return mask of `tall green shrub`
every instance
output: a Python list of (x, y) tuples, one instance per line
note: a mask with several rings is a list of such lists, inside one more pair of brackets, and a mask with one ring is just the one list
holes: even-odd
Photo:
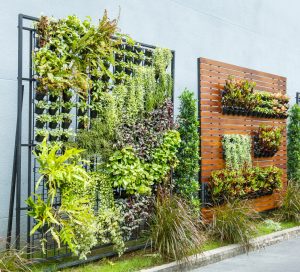
[(179, 98), (180, 102), (179, 114), (177, 118), (178, 128), (179, 134), (180, 132), (181, 142), (180, 147), (178, 151), (177, 158), (179, 159), (179, 163), (174, 173), (174, 175), (176, 186), (179, 192), (185, 197), (192, 200), (193, 202), (198, 200), (198, 195), (199, 185), (198, 181), (199, 161), (199, 141), (198, 128), (199, 124), (197, 118), (197, 107), (196, 103), (197, 101), (194, 97), (194, 93), (186, 89), (185, 89), (182, 94)]
[(288, 134), (287, 132), (288, 140), (287, 148), (288, 158), (288, 177), (289, 179), (293, 179), (297, 181), (300, 181), (300, 166), (299, 168), (300, 162), (300, 108), (296, 103), (290, 110), (288, 128)]

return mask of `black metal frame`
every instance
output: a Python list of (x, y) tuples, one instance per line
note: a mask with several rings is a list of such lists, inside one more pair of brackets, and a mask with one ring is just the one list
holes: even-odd
[[(21, 245), (20, 236), (21, 238), (21, 211), (27, 211), (28, 207), (22, 203), (21, 197), (22, 185), (22, 147), (27, 148), (28, 169), (27, 174), (27, 195), (30, 196), (32, 192), (32, 179), (36, 180), (36, 170), (37, 168), (36, 161), (32, 164), (33, 160), (32, 151), (35, 146), (34, 133), (34, 122), (35, 118), (34, 111), (34, 92), (35, 82), (33, 70), (32, 53), (36, 46), (35, 28), (24, 26), (24, 20), (31, 23), (40, 21), (38, 18), (22, 14), (19, 14), (18, 19), (18, 82), (17, 119), (15, 141), (14, 156), (12, 173), (10, 199), (7, 233), (7, 248), (12, 247), (14, 208), (16, 217), (15, 224), (15, 236), (14, 245), (16, 249), (20, 249)], [(24, 82), (28, 82), (28, 103), (28, 139), (26, 143), (22, 143), (22, 115), (24, 114), (23, 103), (24, 98), (27, 94), (24, 94)], [(23, 76), (23, 35), (23, 31), (29, 31), (29, 76), (25, 78)], [(26, 244), (29, 257), (33, 257), (32, 253), (33, 243), (30, 235), (32, 220), (28, 215), (27, 217), (27, 235)], [(174, 104), (174, 94), (175, 62), (175, 51), (171, 51), (173, 55), (171, 66), (171, 75), (173, 79), (173, 87), (172, 100)], [(54, 250), (54, 256), (49, 257), (45, 257), (49, 259), (55, 259), (70, 255), (67, 248), (65, 254), (60, 254)], [(94, 260), (109, 256), (113, 256), (114, 252), (111, 252), (89, 258), (89, 260)], [(128, 248), (128, 251), (139, 249), (145, 247), (145, 243), (141, 245), (136, 245)], [(143, 43), (139, 43), (144, 49), (154, 49), (157, 47)], [(74, 263), (79, 264), (79, 262)]]
[(296, 92), (296, 98), (295, 96), (296, 100), (296, 104), (300, 105), (300, 92)]

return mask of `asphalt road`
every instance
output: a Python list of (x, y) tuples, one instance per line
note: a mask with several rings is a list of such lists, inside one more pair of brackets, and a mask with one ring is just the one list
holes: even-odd
[(190, 271), (197, 272), (300, 272), (300, 237), (291, 240), (285, 241), (275, 245), (271, 246), (265, 248), (255, 252), (250, 252), (247, 256), (246, 254), (237, 256), (233, 258), (229, 259), (210, 265), (196, 269)]

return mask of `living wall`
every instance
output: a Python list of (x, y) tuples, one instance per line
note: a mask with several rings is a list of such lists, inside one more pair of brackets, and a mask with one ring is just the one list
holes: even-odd
[[(74, 15), (60, 20), (43, 16), (37, 24), (37, 49), (34, 55), (34, 66), (36, 74), (35, 110), (35, 139), (38, 144), (35, 150), (35, 154), (39, 167), (40, 178), (36, 185), (36, 192), (26, 201), (31, 210), (27, 213), (34, 218), (35, 224), (30, 234), (42, 233), (41, 243), (45, 251), (48, 242), (54, 240), (58, 247), (65, 245), (76, 255), (84, 259), (94, 246), (112, 243), (119, 254), (124, 253), (126, 241), (140, 236), (143, 228), (150, 218), (155, 192), (158, 186), (171, 188), (171, 170), (177, 166), (180, 143), (180, 134), (175, 128), (173, 120), (173, 104), (172, 100), (173, 84), (171, 73), (172, 54), (170, 50), (161, 48), (151, 49), (142, 47), (128, 36), (119, 33), (116, 20), (109, 20), (106, 13), (96, 26), (89, 19), (82, 21)], [(192, 172), (187, 173), (188, 177), (181, 176), (194, 182), (197, 165)], [(39, 191), (39, 186), (42, 182), (47, 189), (47, 195)], [(196, 126), (193, 119), (191, 126)], [(190, 164), (198, 162), (194, 159)]]
[[(283, 170), (273, 165), (268, 167), (264, 167), (252, 166), (252, 154), (256, 157), (272, 157), (279, 150), (282, 139), (282, 134), (284, 127), (278, 126), (268, 126), (261, 124), (253, 133), (248, 135), (232, 134), (223, 134), (222, 141), (223, 156), (226, 168), (221, 170), (212, 171), (209, 185), (212, 201), (218, 204), (232, 198), (251, 198), (272, 193), (282, 187)], [(287, 118), (288, 99), (285, 95), (260, 92), (254, 90), (256, 83), (245, 80), (238, 80), (231, 76), (226, 81), (223, 91), (221, 101), (223, 114), (246, 115), (255, 116), (259, 118)]]

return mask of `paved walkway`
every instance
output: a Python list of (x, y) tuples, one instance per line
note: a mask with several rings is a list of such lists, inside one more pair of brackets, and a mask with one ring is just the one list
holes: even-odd
[(272, 246), (267, 247), (258, 251), (252, 252), (247, 255), (246, 254), (237, 256), (233, 258), (229, 259), (204, 267), (192, 270), (190, 271), (197, 272), (300, 272), (300, 237), (294, 239), (282, 242)]

